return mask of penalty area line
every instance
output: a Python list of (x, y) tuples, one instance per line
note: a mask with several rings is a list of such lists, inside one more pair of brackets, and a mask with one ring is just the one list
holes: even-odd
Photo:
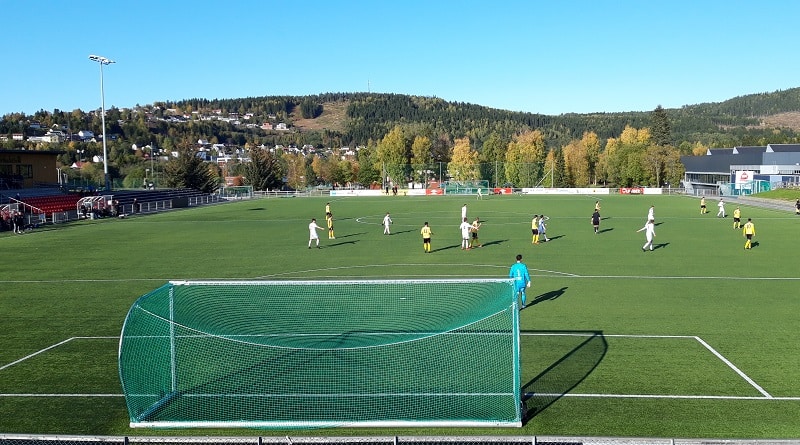
[(753, 380), (731, 362), (707, 343), (699, 337), (695, 337), (696, 341), (697, 341), (708, 350), (735, 372), (758, 391), (762, 394), (767, 398), (774, 398), (772, 396)]
[(120, 337), (103, 337), (97, 336), (95, 337), (89, 336), (85, 337), (72, 337), (52, 345), (28, 355), (17, 360), (2, 366), (0, 366), (0, 371), (22, 362), (33, 357), (42, 353), (60, 346), (69, 342), (73, 340), (80, 339), (117, 339)]

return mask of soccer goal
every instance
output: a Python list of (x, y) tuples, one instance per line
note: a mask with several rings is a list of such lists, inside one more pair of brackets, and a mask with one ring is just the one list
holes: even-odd
[(461, 194), (472, 195), (480, 193), (486, 195), (491, 194), (491, 189), (489, 186), (489, 181), (485, 180), (468, 180), (466, 181), (446, 181), (441, 184), (440, 188), (444, 189), (446, 194)]
[(206, 427), (301, 428), (355, 426), (376, 427), (521, 426), (518, 310), (511, 279), (470, 280), (296, 281), (173, 281), (139, 298), (128, 312), (120, 338), (119, 371), (132, 427)]

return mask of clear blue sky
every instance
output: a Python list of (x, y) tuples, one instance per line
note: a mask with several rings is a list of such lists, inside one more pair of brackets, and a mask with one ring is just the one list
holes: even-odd
[(0, 115), (10, 113), (100, 108), (99, 67), (87, 57), (95, 53), (118, 62), (104, 68), (106, 107), (130, 107), (165, 100), (230, 98), (367, 91), (428, 96), (510, 110), (549, 114), (632, 111), (650, 111), (658, 105), (669, 108), (800, 86), (799, 1), (683, 0), (660, 1), (600, 0), (545, 1), (529, 0), (488, 2), (419, 0), (385, 1), (308, 0), (291, 2), (255, 1), (92, 1), (84, 0), (31, 2), (23, 0), (0, 0), (4, 48), (0, 70)]

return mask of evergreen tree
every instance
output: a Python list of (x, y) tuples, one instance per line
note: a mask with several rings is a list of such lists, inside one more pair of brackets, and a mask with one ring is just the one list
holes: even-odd
[(277, 157), (268, 150), (260, 148), (255, 148), (250, 150), (250, 162), (244, 164), (244, 174), (246, 183), (253, 186), (254, 190), (260, 190), (279, 189), (283, 184), (283, 170)]
[(651, 115), (651, 136), (654, 143), (659, 146), (667, 146), (672, 144), (671, 128), (668, 116), (666, 110), (663, 109), (661, 105), (658, 105)]
[(206, 193), (213, 193), (219, 188), (219, 178), (216, 170), (216, 166), (207, 162), (201, 158), (190, 148), (184, 148), (178, 151), (178, 157), (174, 158), (167, 162), (164, 169), (166, 186), (176, 188), (187, 188), (197, 190)]

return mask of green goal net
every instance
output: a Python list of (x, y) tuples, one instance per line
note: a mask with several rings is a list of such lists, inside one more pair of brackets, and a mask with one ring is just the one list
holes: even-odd
[(440, 188), (444, 189), (446, 194), (464, 194), (471, 195), (478, 194), (479, 192), (485, 195), (491, 193), (491, 190), (489, 186), (489, 182), (485, 180), (467, 180), (463, 181), (446, 181), (441, 184)]
[(462, 280), (301, 281), (173, 281), (139, 298), (130, 309), (122, 329), (119, 352), (119, 371), (132, 427), (216, 427), (305, 428), (351, 426), (521, 426), (518, 311), (511, 280), (503, 279)]

